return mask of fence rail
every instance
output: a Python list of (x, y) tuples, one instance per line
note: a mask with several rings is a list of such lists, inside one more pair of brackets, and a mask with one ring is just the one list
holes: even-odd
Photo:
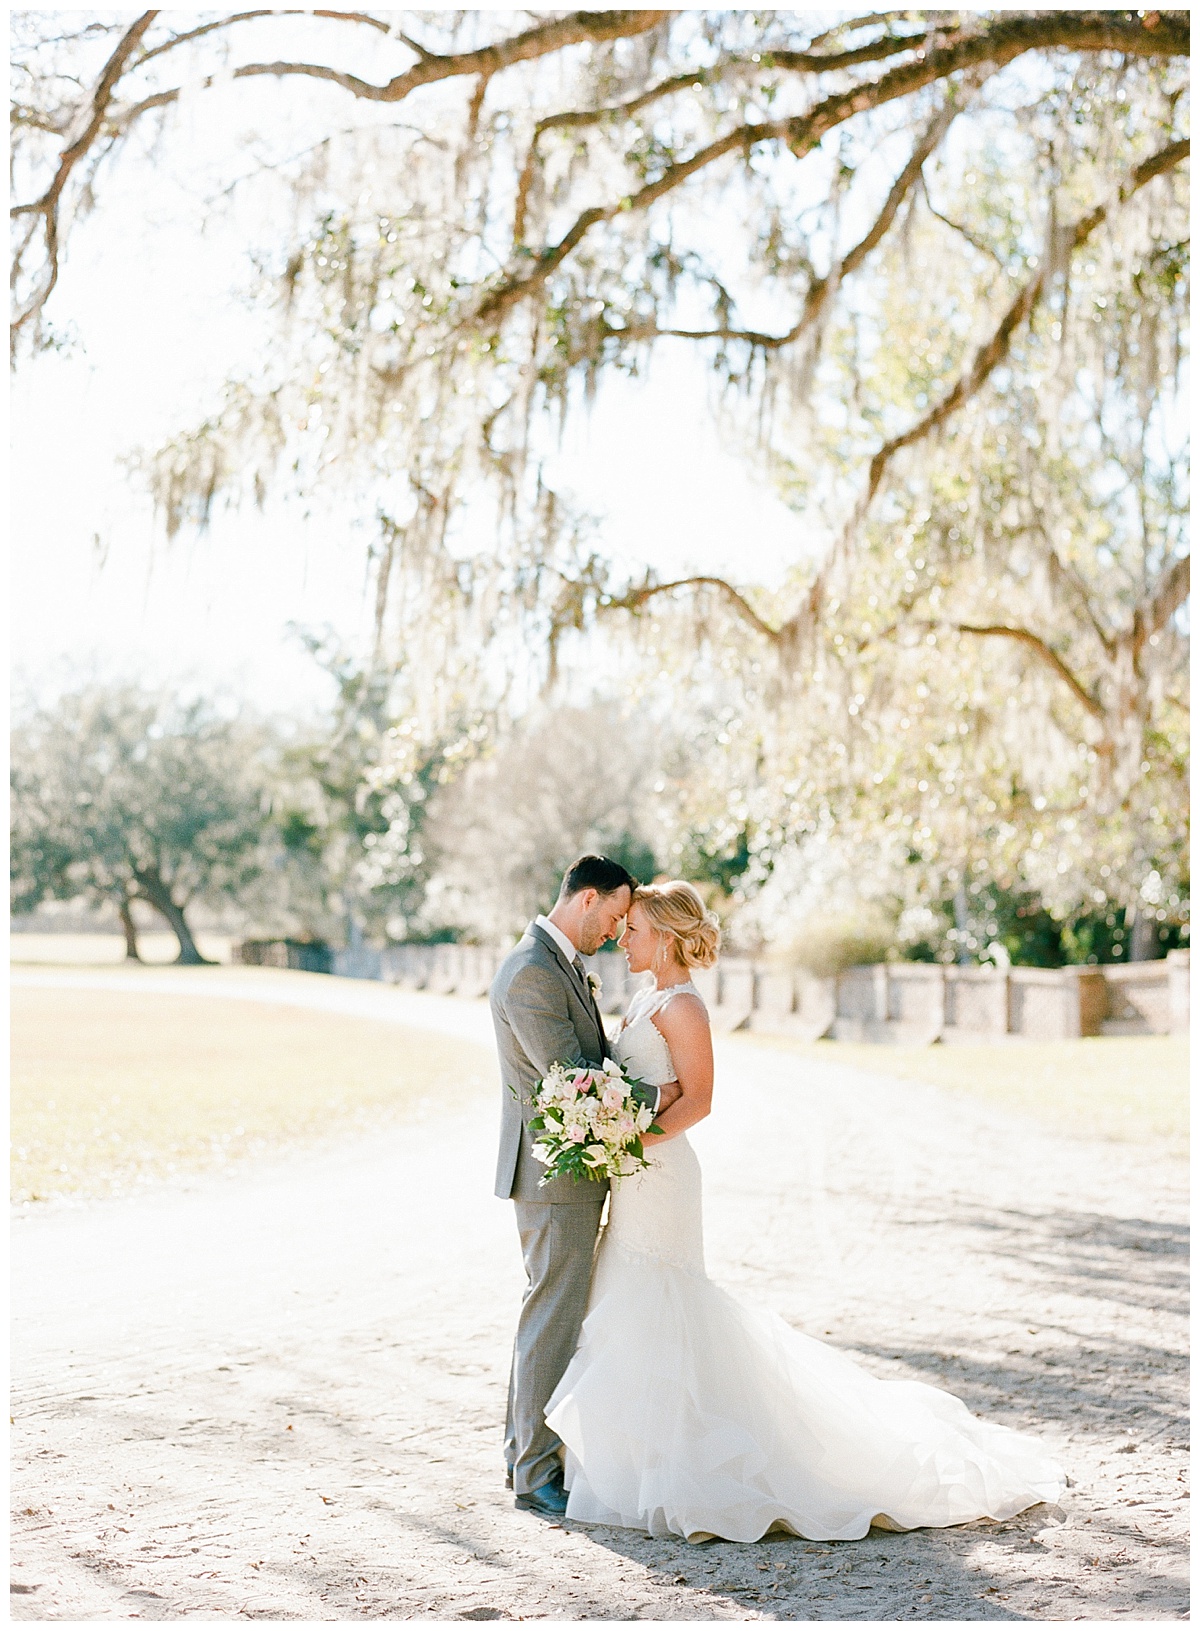
[[(1005, 1039), (1053, 1040), (1080, 1036), (1187, 1032), (1189, 1020), (1189, 951), (1172, 951), (1164, 960), (1126, 965), (996, 969), (896, 962), (858, 967), (826, 979), (750, 959), (731, 957), (693, 976), (718, 1028), (784, 1034), (804, 1039), (929, 1043)], [(336, 951), (284, 942), (254, 941), (235, 948), (235, 960), (380, 980), (411, 989), (473, 997), (484, 996), (507, 949), (464, 945), (404, 945)], [(608, 952), (583, 960), (602, 979), (604, 1011), (621, 1014), (645, 976), (629, 976), (621, 953)]]

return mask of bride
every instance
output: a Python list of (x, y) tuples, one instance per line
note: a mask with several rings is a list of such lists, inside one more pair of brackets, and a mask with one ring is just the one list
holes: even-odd
[(775, 1316), (745, 1309), (707, 1277), (703, 1258), (700, 1166), (685, 1133), (710, 1112), (714, 1061), (707, 1012), (688, 971), (715, 963), (720, 930), (693, 886), (679, 880), (637, 890), (622, 943), (631, 972), (653, 971), (656, 984), (635, 997), (613, 1050), (628, 1073), (652, 1084), (678, 1079), (683, 1094), (657, 1118), (662, 1136), (645, 1138), (652, 1167), (614, 1189), (594, 1269), (588, 1312), (576, 1352), (546, 1408), (546, 1420), (564, 1444), (568, 1518), (700, 1541), (713, 1537), (751, 1543), (775, 1529), (818, 1541), (862, 1538), (871, 1525), (898, 1530), (1008, 1518), (1034, 1504), (1059, 1498), (1064, 1475), (1036, 1441), (974, 1417), (959, 1399), (925, 1383), (879, 1380), (837, 1350), (796, 1331)]

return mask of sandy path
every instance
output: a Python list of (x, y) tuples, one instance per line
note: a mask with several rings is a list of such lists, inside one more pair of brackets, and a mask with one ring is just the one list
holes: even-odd
[[(117, 1202), (21, 1213), (13, 1227), (14, 1617), (23, 1619), (230, 1618), (307, 1619), (1177, 1619), (1186, 1615), (1186, 1172), (1153, 1149), (1060, 1140), (937, 1091), (805, 1062), (750, 1041), (719, 1044), (719, 1108), (694, 1137), (706, 1171), (709, 1269), (725, 1284), (863, 1356), (877, 1373), (939, 1378), (978, 1410), (1045, 1435), (1075, 1480), (1060, 1512), (1039, 1509), (1010, 1524), (825, 1545), (775, 1538), (757, 1547), (650, 1542), (626, 1532), (555, 1527), (513, 1509), (501, 1486), (499, 1427), (521, 1269), (509, 1208), (490, 1198), (496, 1101), (342, 1146)], [(473, 1038), (488, 1035), (485, 1006), (315, 978), (300, 982), (327, 1002)], [(22, 974), (25, 982), (190, 982), (190, 974)], [(287, 979), (263, 981), (255, 1000), (299, 999)]]

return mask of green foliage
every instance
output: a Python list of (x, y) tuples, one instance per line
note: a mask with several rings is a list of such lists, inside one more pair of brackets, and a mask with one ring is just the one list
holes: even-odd
[(322, 847), (322, 837), (320, 825), (310, 820), (301, 810), (281, 810), (276, 816), (276, 824), (280, 839), (284, 847), (290, 854), (319, 855)]
[(176, 700), (129, 685), (70, 693), (21, 722), (12, 736), (13, 905), (26, 911), (42, 899), (83, 897), (119, 905), (141, 899), (165, 916), (179, 939), (181, 960), (199, 961), (184, 912), (196, 898), (212, 903), (242, 894), (260, 874), (265, 802), (264, 731), (245, 720), (224, 715), (206, 702)]
[(599, 846), (603, 854), (625, 867), (630, 874), (641, 883), (649, 883), (657, 874), (658, 868), (653, 849), (641, 836), (626, 830), (613, 838), (600, 836)]
[(275, 891), (264, 899), (259, 912), (282, 914), (308, 935), (335, 940), (363, 935), (435, 941), (454, 938), (454, 931), (422, 917), (432, 864), (426, 839), (427, 811), (432, 794), (474, 750), (486, 729), (481, 721), (432, 741), (405, 706), (404, 676), (380, 664), (365, 666), (342, 650), (334, 637), (304, 632), (300, 638), (337, 684), (332, 717), (284, 751), (272, 799), (272, 826), (281, 851)]
[[(1134, 912), (1112, 901), (1080, 903), (1060, 917), (1051, 913), (1033, 891), (1003, 888), (993, 880), (976, 879), (962, 899), (944, 898), (929, 912), (926, 933), (903, 946), (905, 959), (919, 961), (1008, 962), (1015, 966), (1056, 967), (1073, 964), (1128, 962), (1133, 949)], [(1165, 956), (1168, 950), (1189, 945), (1188, 901), (1186, 889), (1166, 903), (1161, 921), (1145, 900), (1140, 910), (1153, 916), (1153, 926), (1136, 948), (1141, 959)]]
[(895, 927), (880, 911), (867, 909), (856, 914), (839, 917), (812, 916), (789, 943), (773, 948), (787, 964), (801, 967), (817, 977), (829, 977), (850, 968), (885, 961), (895, 946)]
[(678, 876), (694, 883), (714, 887), (724, 896), (729, 896), (740, 878), (747, 872), (751, 862), (750, 833), (744, 824), (731, 834), (719, 830), (690, 828), (682, 832), (671, 852)]

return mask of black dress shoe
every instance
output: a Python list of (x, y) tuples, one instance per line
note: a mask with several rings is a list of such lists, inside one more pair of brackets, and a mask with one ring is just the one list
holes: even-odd
[(511, 1466), (506, 1466), (505, 1483), (506, 1490), (513, 1490), (513, 1470)]
[(515, 1505), (518, 1510), (532, 1511), (541, 1515), (560, 1519), (565, 1515), (567, 1507), (567, 1493), (559, 1479), (553, 1480), (528, 1493), (515, 1495)]

